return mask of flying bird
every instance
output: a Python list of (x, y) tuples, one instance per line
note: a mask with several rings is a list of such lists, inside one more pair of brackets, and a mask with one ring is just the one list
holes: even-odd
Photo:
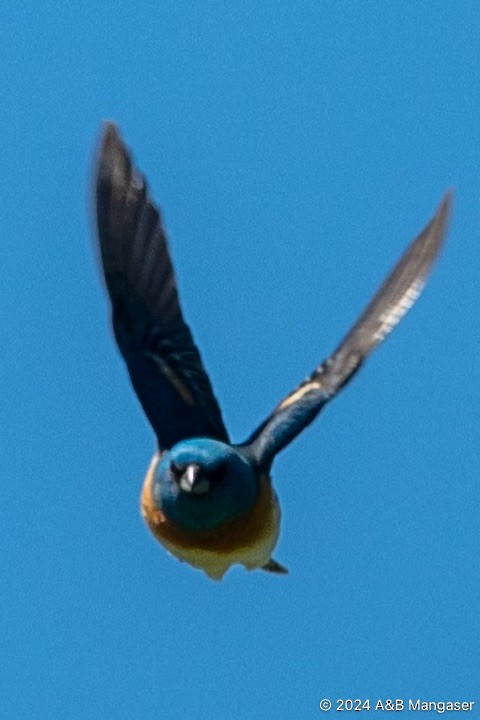
[(419, 297), (445, 236), (453, 195), (448, 191), (427, 227), (414, 239), (343, 341), (298, 387), (285, 397), (244, 443), (232, 444), (203, 362), (181, 310), (176, 281), (161, 216), (150, 195), (146, 180), (135, 167), (114, 123), (106, 123), (102, 132), (95, 179), (97, 233), (104, 278), (111, 304), (113, 331), (137, 396), (154, 431), (158, 447), (146, 474), (141, 497), (141, 513), (154, 536), (172, 555), (219, 580), (233, 564), (284, 574), (288, 570), (272, 557), (280, 531), (280, 506), (270, 478), (272, 464), (278, 453), (315, 419), (322, 408), (346, 385), (377, 345), (389, 334)]

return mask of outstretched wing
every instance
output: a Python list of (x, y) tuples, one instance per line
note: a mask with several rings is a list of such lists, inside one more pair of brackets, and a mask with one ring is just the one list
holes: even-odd
[(452, 193), (448, 192), (445, 196), (432, 220), (423, 231), (411, 244), (373, 298), (359, 319), (332, 355), (326, 360), (296, 389), (283, 400), (247, 441), (244, 446), (261, 468), (268, 468), (276, 454), (295, 438), (317, 415), (325, 404), (335, 396), (353, 376), (367, 356), (381, 343), (413, 305), (421, 293), (432, 265), (439, 252), (445, 234), (452, 202)]
[(198, 436), (206, 436), (228, 442), (228, 437), (217, 402), (197, 348), (181, 313), (175, 277), (159, 212), (150, 198), (146, 181), (132, 166), (128, 150), (123, 143), (114, 124), (107, 123), (101, 141), (96, 179), (96, 213), (99, 245), (105, 280), (112, 306), (112, 322), (116, 340), (127, 365), (133, 387), (157, 436), (160, 449), (169, 448), (181, 439)]

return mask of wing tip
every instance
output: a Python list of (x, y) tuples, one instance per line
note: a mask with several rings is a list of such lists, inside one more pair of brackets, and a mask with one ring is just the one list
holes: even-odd
[(442, 249), (446, 239), (452, 214), (453, 203), (454, 199), (454, 190), (451, 186), (444, 194), (433, 215), (425, 227), (414, 239), (403, 257), (408, 258), (412, 250), (418, 254), (418, 261), (422, 270), (420, 274), (424, 281), (425, 281), (430, 272)]
[(445, 191), (441, 202), (441, 206), (446, 205), (447, 205), (449, 209), (452, 206), (455, 195), (455, 188), (453, 185), (448, 187), (446, 191)]
[(109, 120), (102, 122), (98, 147), (97, 158), (97, 169), (96, 173), (97, 185), (99, 189), (108, 184), (123, 184), (131, 173), (131, 163), (129, 151), (123, 141), (117, 124)]
[(439, 207), (437, 211), (437, 216), (447, 219), (450, 217), (452, 211), (455, 195), (455, 188), (451, 185), (445, 192), (440, 203)]
[(121, 138), (118, 126), (113, 120), (104, 120), (101, 125), (100, 138), (100, 154), (105, 154), (112, 151), (115, 148), (121, 145)]
[(446, 236), (451, 219), (455, 193), (455, 188), (452, 186), (446, 190), (432, 220), (432, 224), (435, 228), (436, 232), (439, 236), (439, 244), (442, 244), (445, 237)]

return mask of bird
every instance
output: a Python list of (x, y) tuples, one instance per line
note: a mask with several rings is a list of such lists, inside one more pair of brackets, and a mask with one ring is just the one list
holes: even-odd
[(413, 240), (341, 343), (299, 386), (289, 393), (243, 443), (232, 443), (198, 349), (182, 313), (176, 279), (161, 214), (152, 199), (146, 179), (137, 168), (115, 122), (105, 122), (101, 132), (94, 179), (96, 234), (103, 277), (110, 303), (114, 337), (128, 369), (130, 381), (156, 437), (156, 450), (145, 475), (140, 502), (142, 515), (150, 531), (171, 555), (219, 581), (234, 564), (249, 570), (259, 569), (281, 575), (289, 570), (272, 556), (279, 537), (281, 513), (278, 497), (272, 483), (271, 472), (274, 459), (352, 379), (365, 360), (388, 335), (418, 299), (445, 238), (451, 212), (453, 191), (447, 190), (434, 215), (421, 233)]

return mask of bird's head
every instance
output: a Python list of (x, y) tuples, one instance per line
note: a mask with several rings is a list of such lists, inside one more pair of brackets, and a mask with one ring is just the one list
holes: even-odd
[(155, 470), (152, 483), (152, 493), (155, 503), (169, 520), (188, 530), (202, 530), (214, 528), (247, 512), (254, 505), (258, 492), (258, 480), (250, 463), (238, 450), (222, 442), (206, 438), (197, 438), (180, 442), (163, 455)]

